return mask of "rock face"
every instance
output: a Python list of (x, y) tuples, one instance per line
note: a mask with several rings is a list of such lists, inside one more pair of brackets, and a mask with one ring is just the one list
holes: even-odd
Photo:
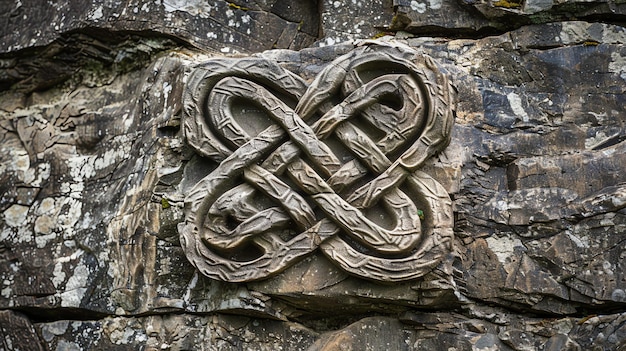
[[(626, 348), (626, 17), (623, 3), (600, 1), (380, 1), (114, 1), (59, 4), (21, 0), (0, 3), (0, 121), (0, 350), (185, 350), (196, 349), (219, 350), (621, 350)], [(341, 59), (368, 46), (403, 47), (421, 57), (431, 57), (433, 65), (454, 87), (455, 103), (444, 109), (455, 116), (447, 146), (420, 163), (419, 172), (436, 181), (450, 201), (452, 227), (449, 249), (437, 264), (413, 279), (384, 282), (346, 270), (318, 249), (267, 277), (240, 282), (210, 278), (189, 262), (178, 230), (189, 214), (188, 196), (199, 181), (216, 169), (217, 163), (198, 152), (185, 128), (194, 102), (202, 112), (212, 107), (189, 98), (198, 69), (218, 60), (268, 62), (306, 89)], [(295, 87), (275, 96), (301, 113), (288, 94), (297, 94)], [(258, 111), (258, 106), (235, 102), (234, 106)], [(330, 108), (342, 102), (335, 96), (325, 103)], [(386, 108), (400, 110), (389, 97)]]

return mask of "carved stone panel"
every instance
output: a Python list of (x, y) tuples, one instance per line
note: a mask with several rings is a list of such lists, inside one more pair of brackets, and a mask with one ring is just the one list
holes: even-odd
[(375, 43), (365, 43), (325, 67), (310, 84), (276, 63), (264, 58), (214, 58), (195, 68), (188, 80), (184, 97), (184, 132), (187, 142), (199, 155), (217, 164), (185, 194), (185, 221), (179, 225), (181, 243), (190, 262), (208, 277), (224, 281), (241, 282), (264, 279), (280, 272), (304, 257), (318, 251), (346, 272), (359, 277), (384, 282), (413, 280), (430, 272), (451, 250), (453, 231), (452, 205), (448, 193), (433, 177), (420, 170), (425, 161), (448, 145), (454, 117), (455, 90), (431, 58), (404, 46)]

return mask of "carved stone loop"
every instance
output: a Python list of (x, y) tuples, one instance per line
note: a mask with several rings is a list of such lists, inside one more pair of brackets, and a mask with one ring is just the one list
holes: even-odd
[(448, 145), (454, 117), (454, 89), (429, 57), (418, 54), (407, 47), (369, 43), (359, 47), (328, 65), (311, 84), (273, 62), (260, 58), (232, 59), (214, 59), (199, 67), (190, 76), (185, 94), (184, 132), (188, 143), (201, 155), (219, 162), (217, 167), (194, 186), (185, 199), (185, 222), (179, 226), (182, 245), (188, 258), (203, 274), (215, 279), (238, 282), (262, 279), (277, 273), (319, 248), (329, 259), (351, 274), (378, 281), (402, 281), (418, 278), (432, 270), (450, 250), (453, 233), (451, 201), (445, 189), (433, 178), (419, 170), (424, 161)]

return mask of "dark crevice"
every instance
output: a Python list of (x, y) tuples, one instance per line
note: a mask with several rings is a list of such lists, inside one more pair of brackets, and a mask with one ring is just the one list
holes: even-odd
[[(411, 11), (405, 7), (399, 6), (394, 7), (394, 17), (389, 26), (376, 28), (383, 32), (394, 32), (403, 31), (417, 36), (438, 37), (450, 39), (481, 39), (492, 36), (496, 36), (528, 26), (571, 21), (583, 21), (591, 23), (600, 23), (626, 27), (626, 14), (601, 14), (583, 15), (593, 10), (599, 5), (594, 3), (588, 4), (577, 3), (556, 5), (549, 10), (531, 14), (513, 13), (503, 13), (497, 17), (487, 17), (471, 5), (464, 4), (462, 9), (472, 13), (472, 17), (482, 19), (484, 25), (478, 28), (446, 27), (441, 25), (425, 24), (414, 22), (406, 11)], [(500, 9), (494, 6), (494, 10)], [(575, 14), (580, 12), (582, 15)]]
[(427, 25), (423, 26), (407, 27), (402, 29), (376, 28), (377, 30), (384, 31), (392, 31), (390, 32), (404, 31), (419, 37), (439, 37), (449, 39), (481, 39), (492, 36), (497, 36), (508, 32), (508, 30), (503, 30), (493, 27), (484, 27), (477, 30), (469, 28), (449, 28), (433, 25)]
[[(299, 317), (289, 317), (288, 321), (300, 324), (319, 333), (343, 329), (360, 320), (370, 317), (381, 317), (398, 318), (407, 313), (425, 314), (439, 312), (454, 313), (469, 319), (476, 318), (475, 313), (485, 308), (498, 309), (497, 315), (501, 316), (508, 313), (519, 317), (536, 318), (578, 318), (583, 319), (591, 315), (603, 315), (618, 314), (626, 312), (626, 306), (622, 303), (607, 302), (604, 306), (579, 304), (575, 306), (576, 312), (570, 313), (554, 313), (547, 311), (535, 310), (524, 304), (500, 298), (488, 301), (479, 299), (475, 297), (466, 297), (473, 302), (449, 309), (436, 311), (428, 309), (410, 308), (406, 306), (397, 306), (386, 313), (378, 311), (365, 312), (337, 313), (330, 315), (326, 313), (318, 315), (307, 313)], [(193, 312), (174, 309), (154, 310), (141, 313), (133, 313), (126, 315), (121, 315), (77, 308), (52, 308), (30, 307), (19, 307), (8, 309), (24, 314), (33, 324), (40, 323), (49, 323), (59, 321), (97, 321), (106, 318), (143, 318), (153, 316), (194, 315), (192, 316), (234, 315), (252, 318), (265, 318), (274, 319), (276, 317), (259, 312), (249, 311), (242, 311), (230, 313), (226, 311), (200, 312)], [(483, 319), (487, 321), (496, 324), (493, 320)]]
[(63, 320), (67, 320), (86, 321), (102, 319), (111, 316), (111, 314), (96, 311), (77, 308), (52, 308), (30, 307), (25, 306), (23, 307), (13, 308), (12, 310), (20, 312), (28, 317), (32, 323), (46, 323)]
[(69, 31), (48, 45), (41, 47), (32, 47), (8, 53), (0, 54), (0, 61), (4, 62), (0, 69), (0, 92), (9, 89), (25, 93), (29, 93), (49, 89), (88, 72), (95, 72), (103, 74), (119, 74), (141, 69), (146, 65), (159, 53), (178, 48), (196, 49), (188, 43), (174, 36), (152, 31), (115, 31), (99, 28), (81, 28), (83, 29)]
[[(471, 304), (477, 306), (479, 311), (481, 307), (497, 307), (503, 313), (508, 313), (529, 318), (563, 318), (567, 317), (576, 318), (583, 318), (591, 314), (606, 315), (626, 312), (626, 305), (623, 303), (618, 303), (606, 300), (604, 305), (589, 305), (582, 303), (575, 303), (571, 301), (558, 298), (554, 296), (546, 295), (542, 295), (543, 298), (552, 298), (575, 308), (576, 312), (568, 313), (559, 313), (542, 310), (533, 309), (530, 305), (500, 297), (492, 300), (483, 300), (475, 296), (466, 297), (474, 302)], [(469, 308), (470, 311), (464, 311), (460, 314), (470, 317), (472, 307), (468, 305), (464, 309)], [(511, 289), (512, 293), (531, 295), (530, 294)]]
[(626, 140), (626, 135), (620, 134), (616, 134), (607, 138), (601, 142), (595, 145), (590, 149), (593, 150), (599, 150), (611, 147), (620, 143)]
[(179, 134), (180, 130), (180, 126), (164, 126), (162, 127), (158, 127), (157, 129), (159, 138), (160, 137), (166, 137), (171, 138), (175, 137)]

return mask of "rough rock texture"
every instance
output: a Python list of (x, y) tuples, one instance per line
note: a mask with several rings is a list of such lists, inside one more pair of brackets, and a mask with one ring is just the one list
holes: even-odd
[[(626, 20), (624, 2), (590, 1), (350, 1), (121, 1), (49, 3), (22, 0), (0, 2), (0, 165), (0, 350), (158, 349), (257, 350), (622, 350), (626, 348)], [(457, 112), (450, 146), (424, 169), (444, 186), (454, 200), (455, 226), (454, 252), (426, 278), (401, 284), (377, 284), (348, 275), (320, 255), (311, 256), (271, 279), (244, 284), (218, 282), (198, 274), (182, 252), (176, 227), (183, 219), (182, 195), (202, 174), (203, 161), (186, 144), (180, 129), (183, 88), (193, 66), (215, 55), (259, 55), (273, 60), (309, 81), (330, 62), (355, 46), (342, 40), (374, 38), (399, 41), (435, 58), (459, 90)]]
[(26, 48), (44, 46), (72, 32), (85, 32), (102, 33), (103, 30), (143, 32), (147, 36), (164, 36), (223, 53), (256, 52), (274, 47), (299, 49), (312, 43), (319, 33), (320, 19), (317, 1), (300, 2), (295, 0), (283, 1), (186, 1), (176, 0), (154, 1), (79, 1), (42, 3), (36, 0), (3, 2), (0, 8), (5, 25), (0, 43), (3, 52), (14, 51)]

